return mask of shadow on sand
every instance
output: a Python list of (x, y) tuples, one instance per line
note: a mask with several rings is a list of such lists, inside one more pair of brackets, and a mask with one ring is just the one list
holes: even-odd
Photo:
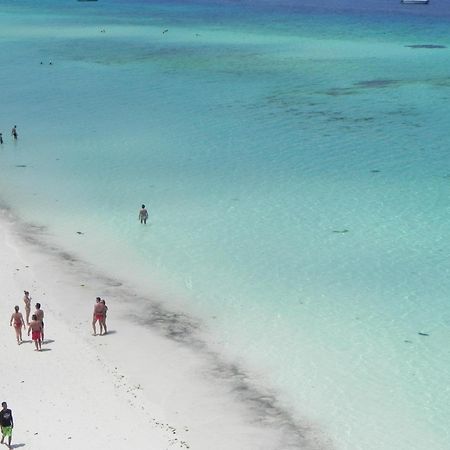
[(115, 334), (118, 332), (115, 330), (108, 330), (106, 334), (106, 336), (111, 334)]

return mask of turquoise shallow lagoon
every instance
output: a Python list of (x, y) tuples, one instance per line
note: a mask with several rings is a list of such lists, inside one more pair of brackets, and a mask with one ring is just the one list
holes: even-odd
[[(448, 310), (449, 277), (450, 173), (449, 155), (450, 39), (447, 35), (450, 13), (436, 6), (407, 9), (381, 2), (377, 5), (325, 4), (253, 2), (89, 2), (50, 1), (42, 2), (0, 2), (1, 127), (6, 142), (0, 148), (0, 198), (23, 221), (46, 226), (52, 240), (109, 273), (198, 316), (207, 324), (217, 347), (261, 375), (298, 418), (307, 417), (331, 437), (337, 449), (449, 449), (450, 314)], [(149, 206), (151, 223), (144, 228), (136, 221), (141, 202)], [(8, 132), (17, 123), (20, 139), (14, 144)]]

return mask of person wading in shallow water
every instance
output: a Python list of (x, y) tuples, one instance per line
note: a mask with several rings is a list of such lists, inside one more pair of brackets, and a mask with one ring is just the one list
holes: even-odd
[(15, 124), (13, 128), (12, 127), (11, 135), (12, 135), (14, 140), (17, 140), (18, 136), (17, 130), (17, 126)]
[(139, 219), (141, 224), (146, 224), (146, 222), (148, 218), (148, 212), (144, 204), (143, 204), (141, 209), (139, 213)]

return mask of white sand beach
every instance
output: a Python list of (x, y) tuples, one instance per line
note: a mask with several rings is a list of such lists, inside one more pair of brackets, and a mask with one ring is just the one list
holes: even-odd
[[(172, 314), (154, 305), (152, 310), (142, 309), (142, 300), (137, 297), (119, 299), (125, 289), (106, 277), (100, 278), (74, 256), (63, 254), (55, 247), (45, 246), (41, 240), (44, 230), (17, 224), (6, 211), (0, 226), (1, 284), (2, 301), (0, 305), (0, 342), (3, 358), (0, 376), (2, 381), (1, 398), (12, 409), (15, 422), (12, 447), (39, 450), (93, 448), (104, 446), (110, 449), (136, 448), (161, 450), (170, 448), (221, 449), (269, 449), (324, 448), (311, 430), (300, 429), (285, 411), (278, 409), (274, 397), (251, 385), (243, 371), (235, 365), (227, 365), (197, 336), (190, 318), (180, 313)], [(41, 353), (36, 352), (29, 337), (18, 347), (9, 319), (16, 303), (24, 314), (23, 289), (30, 290), (33, 305), (40, 301), (45, 312), (45, 342)], [(91, 326), (93, 304), (97, 294), (106, 297), (109, 308), (108, 320), (110, 333), (105, 336), (93, 336)]]

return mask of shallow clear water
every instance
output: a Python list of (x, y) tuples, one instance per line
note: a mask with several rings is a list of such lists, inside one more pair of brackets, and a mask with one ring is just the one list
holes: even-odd
[[(47, 225), (57, 241), (118, 277), (126, 278), (151, 291), (156, 289), (207, 321), (219, 345), (250, 366), (259, 367), (286, 403), (321, 426), (340, 449), (446, 449), (450, 447), (448, 394), (450, 319), (447, 307), (448, 280), (449, 168), (448, 148), (449, 48), (407, 48), (419, 44), (450, 45), (446, 32), (450, 13), (435, 4), (428, 9), (403, 9), (398, 5), (359, 3), (310, 5), (288, 2), (274, 7), (272, 2), (114, 3), (26, 2), (14, 5), (0, 1), (0, 46), (2, 101), (0, 124), (6, 141), (0, 150), (0, 195), (23, 220)], [(136, 219), (141, 202), (149, 205), (151, 224), (141, 227)], [(20, 140), (13, 144), (8, 131), (17, 122)]]

